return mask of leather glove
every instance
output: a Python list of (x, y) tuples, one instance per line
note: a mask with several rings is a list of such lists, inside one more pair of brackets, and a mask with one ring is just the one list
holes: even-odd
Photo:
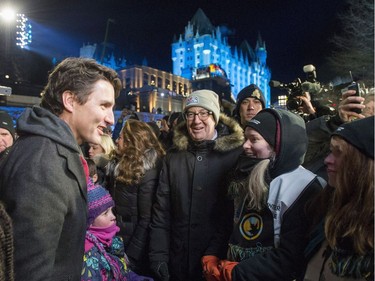
[(226, 260), (221, 260), (219, 266), (221, 272), (222, 280), (227, 281), (231, 281), (232, 279), (232, 271), (234, 267), (238, 264), (238, 262), (234, 262)]
[(218, 266), (220, 261), (218, 257), (211, 255), (206, 255), (208, 256), (203, 256), (201, 260), (203, 269), (203, 273), (207, 281), (220, 281), (220, 272)]
[(151, 269), (153, 273), (154, 273), (158, 280), (163, 281), (169, 281), (170, 275), (169, 277), (169, 272), (167, 263), (165, 262), (152, 262), (150, 266)]

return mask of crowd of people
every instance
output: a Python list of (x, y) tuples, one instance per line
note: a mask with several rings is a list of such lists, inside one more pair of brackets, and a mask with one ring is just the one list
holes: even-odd
[[(66, 58), (50, 73), (39, 106), (27, 108), (14, 125), (11, 117), (5, 111), (0, 113), (0, 280), (91, 280), (167, 281), (324, 280), (374, 280), (374, 92), (359, 98), (352, 89), (343, 93), (336, 115), (310, 118), (307, 122), (301, 116), (287, 110), (267, 108), (262, 91), (254, 83), (239, 91), (233, 114), (224, 114), (218, 94), (208, 89), (193, 91), (186, 99), (182, 112), (176, 112), (156, 122), (144, 122), (125, 108), (118, 120), (114, 120), (113, 109), (122, 84), (116, 72), (89, 59), (81, 58)], [(307, 97), (301, 97), (306, 112), (313, 115), (315, 111)]]

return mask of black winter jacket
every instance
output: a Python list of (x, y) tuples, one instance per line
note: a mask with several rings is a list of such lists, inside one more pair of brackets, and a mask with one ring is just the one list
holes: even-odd
[(151, 226), (150, 257), (150, 262), (168, 262), (171, 279), (175, 281), (184, 280), (202, 280), (202, 269), (200, 261), (202, 256), (210, 254), (224, 257), (226, 249), (222, 241), (226, 241), (229, 237), (231, 226), (230, 218), (221, 232), (218, 226), (228, 212), (233, 214), (233, 205), (226, 195), (227, 191), (224, 183), (227, 173), (235, 164), (239, 155), (242, 151), (243, 137), (243, 131), (235, 120), (221, 114), (219, 123), (216, 129), (219, 137), (213, 141), (206, 141), (199, 143), (194, 143), (188, 135), (185, 121), (178, 125), (175, 130), (174, 145), (168, 152), (163, 163), (156, 199), (153, 210), (153, 217)]
[[(115, 202), (115, 208), (117, 224), (120, 228), (119, 234), (123, 239), (126, 253), (130, 259), (132, 268), (137, 274), (149, 274), (148, 248), (149, 244), (149, 226), (151, 221), (152, 205), (154, 201), (157, 186), (161, 167), (161, 160), (157, 155), (156, 150), (150, 150), (145, 155), (145, 174), (142, 178), (139, 184), (133, 185), (126, 185), (118, 181), (114, 181), (113, 185), (107, 186)], [(116, 162), (111, 162), (109, 168), (111, 177), (115, 178), (115, 170)]]

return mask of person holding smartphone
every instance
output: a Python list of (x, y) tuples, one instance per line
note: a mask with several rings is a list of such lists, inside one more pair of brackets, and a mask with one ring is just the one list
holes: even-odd
[(308, 136), (308, 147), (303, 166), (327, 180), (327, 176), (324, 164), (324, 158), (328, 155), (329, 151), (330, 136), (340, 125), (358, 119), (362, 119), (369, 116), (374, 115), (374, 90), (372, 89), (366, 98), (359, 96), (355, 90), (348, 90), (342, 93), (342, 99), (337, 108), (337, 114), (333, 116), (325, 115), (306, 123), (306, 128)]

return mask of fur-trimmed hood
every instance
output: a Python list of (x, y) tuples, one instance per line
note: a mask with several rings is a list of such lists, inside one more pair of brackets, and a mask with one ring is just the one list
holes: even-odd
[(146, 150), (144, 154), (144, 159), (143, 164), (145, 171), (155, 168), (157, 164), (158, 158), (159, 158), (157, 152), (154, 148), (153, 148)]
[[(244, 137), (243, 130), (236, 120), (222, 113), (220, 113), (219, 123), (216, 127), (217, 132), (218, 136), (216, 140), (213, 141), (209, 140), (203, 142), (214, 142), (214, 150), (224, 152), (229, 151), (243, 145), (244, 141)], [(177, 125), (174, 131), (174, 137), (173, 139), (174, 143), (174, 147), (180, 150), (187, 150), (189, 145), (190, 144), (194, 144), (194, 142), (190, 137), (187, 130), (186, 121), (184, 121)]]

